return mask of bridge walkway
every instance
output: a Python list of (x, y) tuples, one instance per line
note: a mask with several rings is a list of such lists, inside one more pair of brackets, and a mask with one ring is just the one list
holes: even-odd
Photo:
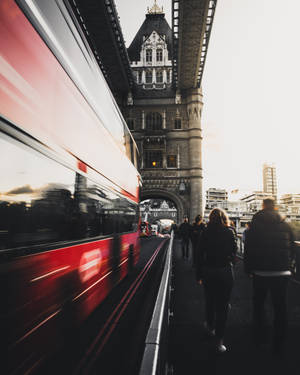
[[(173, 252), (174, 256), (173, 283), (174, 288), (173, 301), (174, 316), (171, 321), (169, 354), (174, 370), (174, 375), (191, 375), (195, 374), (210, 375), (228, 374), (233, 375), (252, 375), (269, 374), (276, 375), (290, 372), (298, 374), (300, 366), (300, 285), (290, 281), (288, 296), (289, 323), (288, 332), (288, 338), (284, 357), (273, 357), (271, 351), (271, 346), (267, 345), (259, 350), (254, 346), (252, 338), (252, 321), (251, 280), (244, 273), (242, 260), (238, 261), (235, 267), (236, 278), (231, 300), (231, 306), (224, 343), (229, 350), (223, 354), (216, 354), (214, 348), (212, 339), (207, 340), (203, 327), (204, 315), (204, 298), (203, 287), (196, 283), (194, 270), (191, 260), (191, 247), (190, 251), (190, 257), (187, 261), (181, 258), (180, 240), (175, 240)], [(271, 322), (271, 309), (269, 304), (267, 312)]]

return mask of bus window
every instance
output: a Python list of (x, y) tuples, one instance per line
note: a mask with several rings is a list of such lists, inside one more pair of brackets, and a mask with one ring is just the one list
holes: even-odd
[(33, 150), (21, 143), (2, 136), (0, 140), (0, 146), (1, 154), (5, 156), (6, 163), (0, 163), (0, 202), (0, 249), (13, 248), (70, 239), (72, 235), (72, 219), (75, 172)]
[[(88, 179), (85, 175), (81, 175), (18, 141), (13, 140), (3, 134), (0, 138), (0, 150), (6, 157), (6, 163), (0, 163), (0, 174), (6, 178), (0, 178), (0, 250), (29, 247), (28, 251), (32, 252), (45, 250), (45, 246), (62, 241), (68, 241), (79, 240), (125, 232), (136, 231), (137, 219), (137, 206), (126, 199)], [(34, 245), (40, 245), (35, 249)]]

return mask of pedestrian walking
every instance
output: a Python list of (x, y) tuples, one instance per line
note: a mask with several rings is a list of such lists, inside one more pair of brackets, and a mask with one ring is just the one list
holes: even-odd
[(246, 227), (243, 232), (242, 235), (242, 247), (244, 253), (246, 238), (247, 237), (250, 227), (251, 223), (250, 221), (246, 223)]
[(226, 213), (219, 208), (215, 208), (210, 212), (208, 225), (202, 232), (197, 250), (197, 260), (196, 273), (198, 282), (204, 286), (205, 302), (205, 309), (206, 321), (204, 325), (208, 333), (216, 338), (216, 348), (219, 353), (226, 352), (227, 349), (223, 343), (229, 307), (229, 302), (233, 285), (233, 265), (237, 249), (237, 239), (234, 231), (230, 226), (229, 219)]
[(235, 233), (236, 237), (237, 235), (237, 231), (235, 222), (232, 220), (229, 221), (229, 226), (232, 228)]
[(194, 223), (192, 224), (190, 238), (191, 238), (192, 246), (192, 252), (193, 266), (197, 265), (196, 264), (197, 247), (200, 237), (200, 236), (205, 227), (205, 225), (203, 221), (202, 217), (200, 214), (196, 216), (195, 219)]
[(188, 224), (188, 219), (189, 218), (185, 217), (183, 222), (179, 227), (179, 234), (181, 238), (182, 256), (182, 258), (184, 258), (188, 259), (189, 255), (189, 247), (190, 235), (191, 227), (189, 223)]
[(290, 269), (291, 262), (294, 257), (294, 236), (290, 227), (279, 214), (275, 209), (275, 202), (273, 198), (268, 198), (263, 200), (262, 210), (258, 212), (253, 216), (250, 228), (247, 234), (245, 243), (244, 264), (246, 273), (253, 277), (253, 309), (254, 331), (254, 338), (257, 345), (263, 344), (266, 339), (266, 319), (264, 306), (268, 292), (270, 292), (274, 316), (273, 325), (272, 352), (276, 355), (283, 354), (287, 330), (287, 293), (288, 281), (291, 274)]

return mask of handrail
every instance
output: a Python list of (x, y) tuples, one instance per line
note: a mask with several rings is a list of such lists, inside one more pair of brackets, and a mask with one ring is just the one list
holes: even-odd
[(169, 320), (169, 307), (170, 293), (171, 277), (172, 255), (172, 251), (174, 235), (174, 232), (172, 231), (168, 249), (162, 277), (150, 325), (145, 342), (145, 348), (140, 368), (139, 375), (159, 375), (163, 359), (162, 351), (166, 349), (163, 346), (163, 333)]
[(299, 282), (300, 280), (300, 241), (295, 241), (296, 247), (296, 254), (295, 265), (294, 276), (296, 281)]

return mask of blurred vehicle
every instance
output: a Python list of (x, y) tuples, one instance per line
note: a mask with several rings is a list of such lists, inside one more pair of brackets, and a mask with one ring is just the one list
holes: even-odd
[(159, 235), (158, 234), (158, 225), (156, 224), (152, 224), (151, 227), (151, 234), (155, 236)]
[(73, 327), (87, 317), (110, 292), (112, 288), (130, 272), (138, 260), (140, 248), (138, 226), (138, 201), (140, 178), (137, 168), (137, 148), (96, 60), (67, 2), (61, 0), (53, 1), (1, 0), (0, 5), (0, 72), (0, 151), (2, 162), (0, 166), (0, 283), (1, 297), (0, 320), (0, 345), (8, 351), (0, 363), (1, 373), (25, 373), (56, 347)]
[(140, 236), (143, 237), (147, 237), (151, 236), (151, 231), (150, 224), (146, 221), (142, 222), (141, 221), (140, 228)]

